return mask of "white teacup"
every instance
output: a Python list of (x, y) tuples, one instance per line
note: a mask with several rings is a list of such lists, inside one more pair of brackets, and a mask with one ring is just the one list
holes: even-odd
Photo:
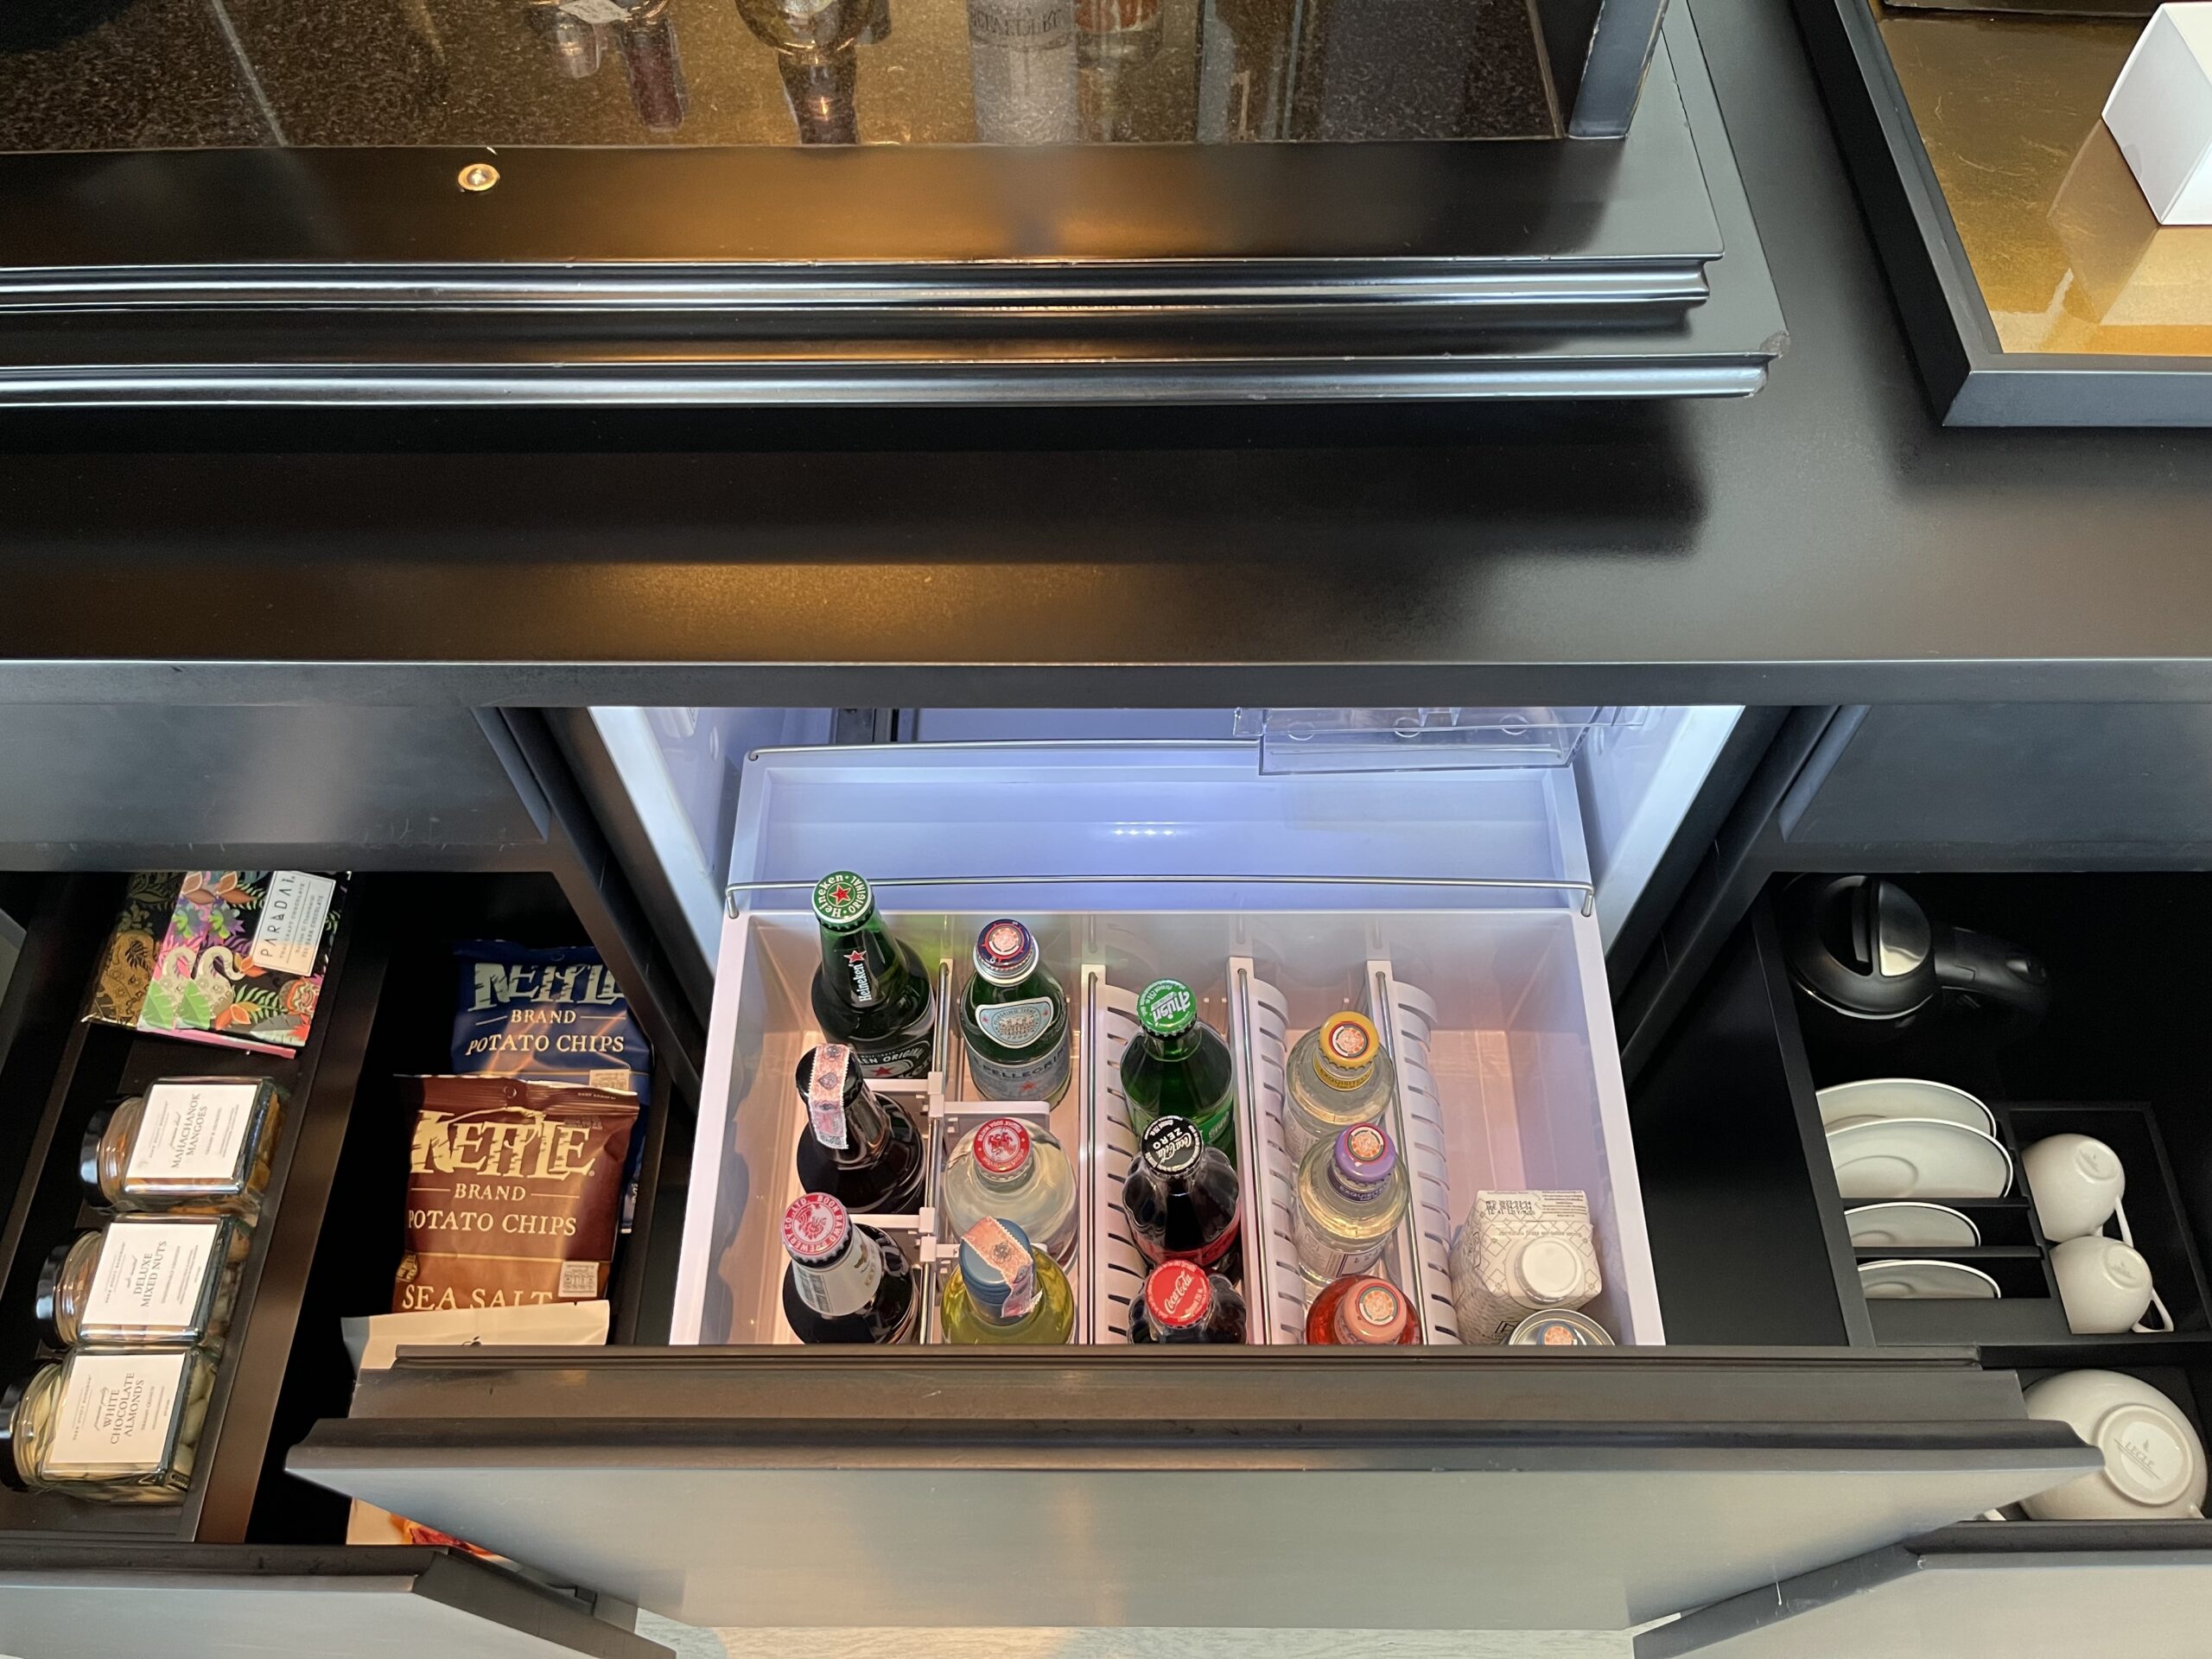
[[(2068, 1133), (2048, 1137), (2027, 1147), (2020, 1160), (2039, 1224), (2046, 1238), (2055, 1243), (2097, 1233), (2119, 1211), (2126, 1184), (2125, 1172), (2117, 1156), (2107, 1144), (2084, 1135)], [(2128, 1232), (2123, 1217), (2120, 1229), (2124, 1238)]]
[[(2065, 1240), (2052, 1248), (2050, 1259), (2070, 1331), (2075, 1334), (2104, 1334), (2172, 1329), (2171, 1319), (2156, 1293), (2149, 1264), (2131, 1245), (2097, 1234)], [(2154, 1326), (2142, 1323), (2145, 1314), (2156, 1304), (2163, 1324)]]

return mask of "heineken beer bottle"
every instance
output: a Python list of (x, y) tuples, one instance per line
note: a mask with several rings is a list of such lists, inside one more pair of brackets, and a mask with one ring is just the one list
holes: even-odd
[(812, 982), (812, 1005), (825, 1040), (850, 1046), (863, 1075), (873, 1077), (920, 1077), (930, 1072), (933, 1061), (934, 995), (930, 978), (917, 951), (891, 935), (877, 912), (869, 884), (850, 871), (827, 875), (816, 886), (813, 904), (820, 934), (821, 963)]

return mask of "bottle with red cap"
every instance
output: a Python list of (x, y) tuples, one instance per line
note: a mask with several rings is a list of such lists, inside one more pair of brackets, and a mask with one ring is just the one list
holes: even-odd
[(1235, 1165), (1225, 1153), (1207, 1144), (1193, 1122), (1179, 1116), (1154, 1119), (1141, 1137), (1138, 1154), (1122, 1188), (1122, 1204), (1135, 1243), (1150, 1265), (1184, 1259), (1205, 1268), (1233, 1273), (1239, 1269), (1240, 1192)]
[(1129, 1337), (1132, 1343), (1241, 1344), (1246, 1341), (1246, 1305), (1241, 1294), (1223, 1276), (1185, 1261), (1170, 1261), (1152, 1270), (1129, 1314)]
[(1017, 1223), (1034, 1243), (1065, 1268), (1074, 1261), (1077, 1233), (1077, 1186), (1071, 1160), (1052, 1135), (1041, 1127), (1034, 1130), (1012, 1117), (994, 1117), (957, 1141), (947, 1160), (941, 1182), (940, 1202), (954, 1236), (963, 1236), (978, 1220), (995, 1216)]
[(904, 1110), (877, 1096), (865, 1083), (856, 1051), (843, 1044), (826, 1043), (808, 1051), (798, 1061), (795, 1082), (807, 1116), (796, 1150), (796, 1168), (804, 1190), (833, 1195), (853, 1213), (903, 1214), (917, 1212), (921, 1205), (926, 1173), (926, 1154), (919, 1131)]
[(1307, 1311), (1306, 1342), (1315, 1344), (1361, 1345), (1415, 1344), (1421, 1340), (1409, 1299), (1389, 1281), (1371, 1276), (1347, 1275), (1332, 1281), (1318, 1294)]
[(792, 1201), (785, 1212), (781, 1231), (788, 1262), (781, 1290), (785, 1320), (802, 1344), (896, 1343), (909, 1339), (919, 1305), (912, 1268), (898, 1245), (880, 1232), (852, 1220), (845, 1206), (829, 1193), (807, 1193)]

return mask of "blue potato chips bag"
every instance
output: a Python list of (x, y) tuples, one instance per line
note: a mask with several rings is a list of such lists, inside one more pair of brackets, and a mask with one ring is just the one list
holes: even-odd
[(638, 1097), (641, 1114), (630, 1140), (620, 1225), (624, 1233), (631, 1231), (645, 1141), (644, 1122), (650, 1102), (651, 1052), (626, 997), (595, 949), (587, 945), (531, 948), (499, 941), (473, 941), (455, 944), (457, 1007), (450, 1054), (454, 1070), (461, 1074), (522, 1077), (626, 1090)]

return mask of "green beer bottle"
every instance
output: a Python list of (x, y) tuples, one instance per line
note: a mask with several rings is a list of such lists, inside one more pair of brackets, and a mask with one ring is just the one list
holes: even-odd
[(1140, 1137), (1157, 1117), (1170, 1116), (1189, 1119), (1208, 1144), (1235, 1156), (1235, 1085), (1231, 1055), (1222, 1035), (1197, 1018), (1197, 997), (1179, 981), (1160, 980), (1147, 987), (1137, 1001), (1140, 1030), (1122, 1055), (1122, 1077), (1133, 1128)]
[(1044, 964), (1034, 937), (1025, 925), (1010, 918), (987, 924), (978, 936), (974, 956), (975, 972), (963, 993), (961, 1014), (971, 1081), (981, 1097), (995, 1102), (1058, 1102), (1066, 1089), (1070, 1071), (1071, 1027), (1064, 990)]
[(893, 937), (877, 912), (869, 884), (853, 872), (834, 872), (817, 884), (812, 902), (820, 932), (821, 963), (812, 981), (811, 1005), (826, 1041), (850, 1046), (861, 1073), (868, 1077), (904, 1078), (925, 1077), (933, 1065), (934, 997), (931, 980), (917, 951)]

